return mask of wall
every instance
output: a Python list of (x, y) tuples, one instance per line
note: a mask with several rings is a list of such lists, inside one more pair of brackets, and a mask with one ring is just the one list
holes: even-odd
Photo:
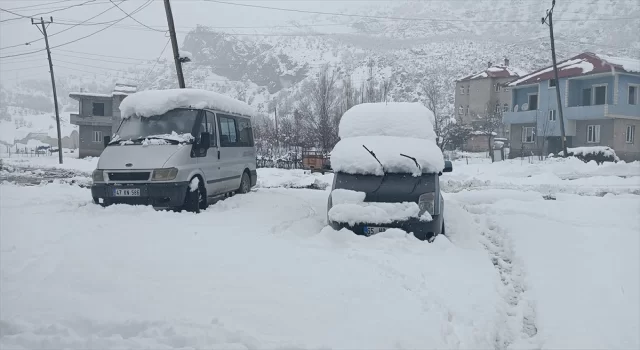
[[(613, 138), (613, 147), (620, 159), (628, 162), (633, 161), (640, 160), (640, 120), (624, 119), (614, 119)], [(626, 143), (626, 130), (628, 125), (634, 125), (635, 127), (634, 144)]]
[[(527, 124), (514, 124), (510, 126), (510, 149), (509, 158), (516, 158), (522, 156), (522, 135), (523, 127), (536, 127), (536, 123), (529, 123)], [(532, 153), (537, 156), (540, 152), (541, 142), (540, 138), (535, 138), (537, 139), (535, 143), (524, 143), (524, 150), (525, 156), (529, 156)]]
[(104, 111), (106, 116), (113, 116), (113, 104), (111, 98), (98, 98), (96, 97), (92, 98), (86, 97), (81, 98), (80, 108), (81, 108), (80, 112), (81, 116), (93, 116), (93, 102), (99, 102), (105, 104)]
[(103, 136), (111, 136), (111, 126), (93, 126), (79, 125), (79, 131), (80, 129), (79, 136), (80, 141), (79, 156), (81, 158), (90, 156), (97, 157), (101, 154), (104, 148), (103, 141), (97, 142), (93, 142), (93, 131), (102, 131)]
[[(582, 121), (580, 120), (576, 121), (576, 135), (573, 139), (572, 147), (595, 146), (607, 146), (614, 148), (613, 139), (614, 119), (602, 119), (600, 120), (590, 120)], [(600, 125), (600, 143), (587, 143), (587, 129), (588, 125)]]
[[(640, 80), (640, 75), (633, 76), (624, 74), (620, 74), (618, 77), (619, 96), (617, 101), (619, 105), (625, 105), (629, 106), (628, 101), (628, 88), (629, 84), (640, 85)], [(640, 99), (640, 86), (639, 86), (637, 90), (636, 97), (636, 103), (635, 107), (640, 108), (640, 101), (637, 100)]]
[[(607, 104), (614, 104), (614, 78), (611, 74), (607, 76), (600, 76), (586, 79), (584, 78), (570, 80), (569, 91), (569, 99), (568, 103), (569, 107), (580, 106), (582, 105), (582, 90), (585, 88), (590, 88), (594, 85), (605, 84), (607, 85)], [(593, 93), (592, 93), (592, 106), (594, 102)], [(564, 90), (561, 90), (562, 95), (564, 96)]]
[[(511, 103), (512, 106), (518, 105), (519, 107), (519, 111), (523, 110), (521, 108), (524, 103), (528, 103), (528, 95), (532, 93), (538, 93), (538, 87), (536, 84), (535, 86), (531, 86), (514, 89), (513, 94), (514, 100), (512, 104)], [(512, 109), (511, 109), (513, 112), (513, 106)]]

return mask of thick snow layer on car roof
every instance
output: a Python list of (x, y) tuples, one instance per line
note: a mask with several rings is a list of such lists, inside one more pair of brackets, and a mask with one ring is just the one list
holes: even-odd
[[(384, 136), (361, 136), (342, 139), (337, 143), (331, 154), (331, 163), (334, 171), (355, 174), (364, 174), (381, 175), (385, 173), (409, 173), (417, 176), (424, 172), (429, 173), (436, 173), (442, 171), (444, 167), (444, 160), (442, 152), (433, 140), (408, 137)], [(381, 166), (374, 157), (369, 154), (363, 145), (374, 152), (384, 167), (384, 173)], [(423, 170), (419, 170), (413, 160), (401, 156), (401, 153), (415, 158)]]
[(123, 100), (120, 106), (121, 113), (123, 118), (127, 118), (131, 116), (136, 115), (145, 117), (162, 114), (170, 110), (177, 108), (196, 108), (198, 109), (207, 108), (219, 110), (225, 112), (251, 116), (255, 115), (254, 109), (245, 103), (224, 95), (210, 91), (197, 89), (169, 89), (167, 90), (150, 90), (138, 92), (129, 96)]
[(357, 105), (353, 107), (343, 114), (339, 127), (339, 137), (343, 139), (351, 137), (366, 136), (388, 136), (421, 138), (426, 139), (435, 140), (436, 136), (433, 129), (434, 119), (433, 113), (420, 103), (413, 103), (402, 102), (398, 103), (368, 103)]

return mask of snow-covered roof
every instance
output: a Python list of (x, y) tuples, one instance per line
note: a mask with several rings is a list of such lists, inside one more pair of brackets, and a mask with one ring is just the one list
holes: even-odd
[(134, 115), (145, 116), (159, 115), (176, 108), (192, 108), (201, 109), (206, 108), (218, 110), (224, 112), (248, 116), (255, 116), (255, 110), (247, 104), (224, 95), (210, 91), (198, 89), (170, 89), (166, 90), (150, 90), (138, 92), (130, 95), (121, 103), (120, 108), (122, 117), (126, 118)]
[(627, 72), (640, 73), (640, 60), (638, 59), (623, 57), (617, 57), (605, 55), (596, 55), (606, 61), (614, 65), (620, 66)]
[[(572, 77), (590, 74), (605, 73), (614, 71), (627, 72), (640, 72), (640, 60), (602, 55), (586, 52), (558, 63), (558, 77), (563, 78)], [(535, 84), (544, 81), (554, 79), (554, 73), (553, 66), (549, 66), (524, 76), (510, 83), (509, 86), (517, 86)]]
[(482, 71), (465, 77), (458, 80), (459, 81), (465, 81), (477, 79), (490, 78), (501, 78), (518, 77), (527, 73), (523, 70), (515, 67), (503, 65), (494, 65)]
[(112, 94), (95, 93), (83, 92), (69, 92), (69, 97), (76, 99), (82, 97), (87, 97), (106, 98), (112, 98)]
[(397, 102), (395, 103), (367, 103), (354, 106), (344, 113), (339, 126), (339, 137), (343, 139), (348, 137), (367, 136), (390, 136), (405, 137), (426, 138), (434, 140), (436, 136), (432, 126), (435, 122), (433, 113), (423, 105), (419, 103)]

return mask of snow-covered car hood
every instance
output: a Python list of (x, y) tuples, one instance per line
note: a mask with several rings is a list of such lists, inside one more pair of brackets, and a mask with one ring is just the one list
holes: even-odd
[[(100, 157), (97, 168), (106, 170), (129, 169), (147, 169), (162, 168), (164, 164), (168, 161), (170, 157), (183, 147), (190, 147), (186, 145), (177, 145), (165, 144), (163, 145), (127, 145), (123, 146), (117, 145), (112, 145), (105, 148)], [(128, 168), (125, 164), (131, 164)]]

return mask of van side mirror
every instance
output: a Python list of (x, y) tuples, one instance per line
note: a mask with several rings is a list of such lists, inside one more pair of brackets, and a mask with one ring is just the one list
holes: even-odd
[(103, 139), (104, 147), (106, 148), (111, 141), (111, 137), (109, 136), (104, 136)]
[(211, 147), (211, 134), (207, 132), (202, 132), (200, 135), (200, 140), (199, 144), (200, 148), (205, 149), (207, 149)]
[(445, 166), (443, 170), (444, 173), (451, 172), (453, 171), (451, 170), (453, 170), (451, 161), (445, 161)]

